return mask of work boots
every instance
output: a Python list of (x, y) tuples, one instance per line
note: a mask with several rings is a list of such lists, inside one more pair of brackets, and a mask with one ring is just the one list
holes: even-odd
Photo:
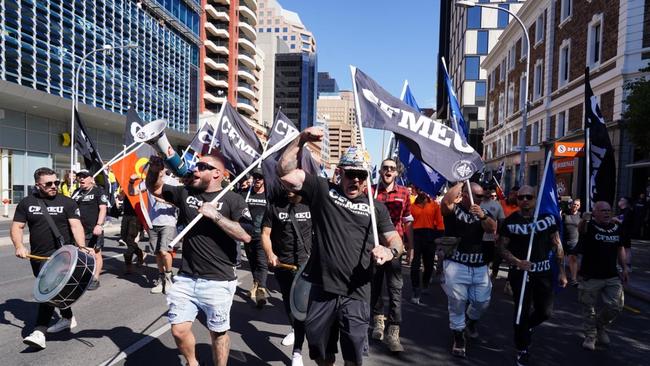
[(386, 338), (386, 342), (391, 352), (403, 352), (404, 349), (400, 342), (399, 331), (400, 333), (400, 325), (389, 325), (387, 334)]
[(385, 323), (384, 322), (384, 315), (375, 315), (373, 318), (373, 326), (372, 339), (379, 340), (383, 340), (384, 336)]

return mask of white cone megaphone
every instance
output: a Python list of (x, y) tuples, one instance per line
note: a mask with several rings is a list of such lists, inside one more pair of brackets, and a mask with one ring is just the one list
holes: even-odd
[(153, 147), (165, 161), (165, 164), (176, 176), (181, 177), (188, 173), (187, 167), (169, 142), (164, 132), (167, 125), (167, 121), (163, 119), (158, 119), (143, 126), (134, 134), (134, 142), (145, 142)]

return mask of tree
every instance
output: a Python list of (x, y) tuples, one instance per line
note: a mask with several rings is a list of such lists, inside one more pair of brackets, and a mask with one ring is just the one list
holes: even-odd
[[(650, 139), (650, 81), (644, 77), (628, 83), (625, 88), (629, 93), (625, 100), (626, 109), (622, 116), (626, 120), (630, 138), (637, 148), (644, 154), (650, 153), (650, 144), (647, 143)], [(641, 72), (650, 72), (650, 66), (640, 69)]]

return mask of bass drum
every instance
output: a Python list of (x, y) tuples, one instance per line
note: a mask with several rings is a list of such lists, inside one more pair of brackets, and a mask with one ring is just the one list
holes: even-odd
[(290, 295), (290, 305), (292, 316), (299, 321), (304, 321), (307, 313), (312, 283), (303, 277), (303, 273), (309, 262), (307, 260), (300, 268), (296, 274), (292, 283)]
[(43, 303), (48, 303), (56, 307), (63, 309), (68, 308), (82, 296), (89, 284), (93, 278), (95, 267), (95, 260), (94, 256), (78, 250), (74, 245), (64, 245), (52, 254), (41, 269), (36, 280), (33, 293), (36, 301)]

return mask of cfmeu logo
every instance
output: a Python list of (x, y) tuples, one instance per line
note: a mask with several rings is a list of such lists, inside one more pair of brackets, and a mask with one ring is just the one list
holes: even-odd
[(452, 173), (454, 177), (458, 180), (465, 180), (470, 178), (473, 174), (475, 169), (474, 168), (473, 163), (466, 160), (460, 160), (455, 163), (452, 168)]

